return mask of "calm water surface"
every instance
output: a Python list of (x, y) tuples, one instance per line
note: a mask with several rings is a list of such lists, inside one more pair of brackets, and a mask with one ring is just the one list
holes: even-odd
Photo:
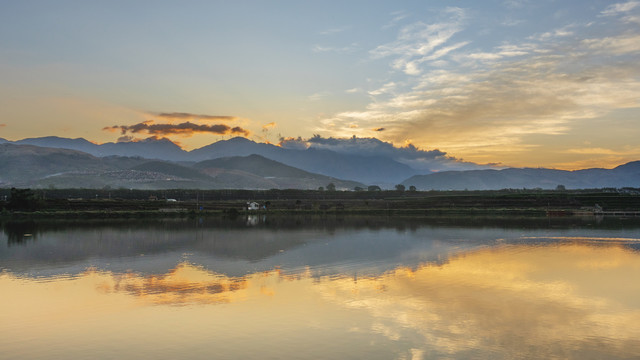
[(480, 219), (290, 218), (253, 217), (233, 219), (201, 219), (101, 222), (8, 222), (1, 225), (0, 250), (0, 359), (171, 359), (178, 358), (201, 359), (520, 359), (613, 359), (638, 358), (640, 346), (640, 224), (632, 219)]

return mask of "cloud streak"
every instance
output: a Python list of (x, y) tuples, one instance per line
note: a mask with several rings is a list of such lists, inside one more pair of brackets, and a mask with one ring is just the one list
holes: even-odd
[(162, 119), (171, 120), (187, 120), (218, 121), (232, 121), (238, 118), (234, 116), (218, 115), (208, 115), (196, 114), (180, 112), (176, 112), (168, 113), (163, 112), (161, 113), (148, 113), (151, 115)]

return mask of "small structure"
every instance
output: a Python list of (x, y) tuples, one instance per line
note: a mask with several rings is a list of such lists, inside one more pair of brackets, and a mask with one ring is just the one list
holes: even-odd
[(247, 210), (259, 210), (260, 206), (259, 203), (255, 202), (247, 202)]

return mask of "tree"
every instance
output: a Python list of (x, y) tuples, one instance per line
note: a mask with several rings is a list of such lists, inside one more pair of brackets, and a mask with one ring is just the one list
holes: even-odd
[(361, 187), (359, 186), (355, 186), (357, 187), (354, 187), (354, 191), (359, 192), (365, 190)]
[(336, 191), (336, 187), (334, 183), (332, 182), (328, 184), (326, 188), (328, 192), (329, 191)]
[(565, 191), (566, 189), (567, 188), (563, 185), (561, 184), (556, 187), (556, 191)]
[(412, 184), (409, 188), (409, 191), (412, 192), (416, 192), (417, 190), (418, 189), (414, 186)]
[(379, 186), (375, 185), (371, 185), (369, 186), (368, 187), (368, 191), (372, 192), (373, 191), (381, 191), (381, 188)]
[(402, 184), (397, 184), (396, 186), (395, 184), (395, 189), (399, 192), (404, 192), (405, 190), (405, 186)]
[(10, 210), (26, 211), (31, 210), (35, 210), (40, 204), (40, 203), (31, 189), (23, 189), (11, 188), (10, 197), (7, 207)]

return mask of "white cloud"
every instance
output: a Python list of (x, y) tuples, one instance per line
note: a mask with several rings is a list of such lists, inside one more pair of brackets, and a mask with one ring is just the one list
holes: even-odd
[(340, 47), (330, 46), (325, 46), (316, 44), (312, 49), (313, 52), (320, 53), (332, 52), (337, 53), (349, 53), (357, 50), (359, 47), (356, 43), (352, 43), (352, 44), (345, 46)]
[(447, 18), (447, 20), (439, 23), (430, 23), (418, 22), (402, 27), (399, 32), (396, 40), (379, 46), (370, 51), (371, 56), (375, 59), (379, 59), (387, 57), (393, 57), (392, 63), (392, 67), (405, 73), (411, 75), (417, 75), (423, 72), (421, 65), (427, 61), (436, 60), (444, 56), (450, 52), (468, 44), (468, 42), (459, 42), (451, 46), (439, 49), (439, 48), (447, 43), (452, 37), (462, 29), (461, 24), (466, 17), (464, 9), (451, 7), (446, 9), (443, 13)]
[(314, 94), (308, 96), (307, 99), (310, 101), (317, 101), (321, 100), (326, 97), (331, 95), (331, 93), (327, 91), (323, 91), (323, 92), (314, 93)]
[[(460, 154), (489, 154), (498, 151), (514, 153), (534, 151), (541, 145), (527, 142), (532, 135), (556, 136), (567, 134), (584, 120), (604, 116), (613, 110), (640, 106), (640, 68), (630, 56), (640, 52), (640, 35), (628, 30), (616, 35), (609, 30), (608, 36), (581, 38), (580, 32), (588, 28), (591, 35), (595, 27), (603, 24), (568, 25), (551, 32), (528, 38), (527, 42), (516, 45), (504, 43), (491, 49), (464, 53), (471, 41), (450, 42), (454, 35), (463, 31), (459, 16), (450, 21), (431, 24), (420, 22), (401, 28), (395, 41), (381, 45), (370, 51), (374, 58), (392, 57), (391, 67), (404, 73), (369, 92), (372, 98), (366, 109), (339, 113), (330, 118), (331, 128), (317, 129), (321, 133), (342, 136), (355, 133), (361, 136), (377, 136), (397, 144), (408, 140)], [(422, 66), (436, 59), (457, 65), (439, 69)], [(626, 4), (612, 9), (619, 11), (636, 7)], [(370, 129), (385, 127), (384, 133), (372, 133)], [(353, 124), (359, 125), (354, 132)]]
[(629, 1), (625, 3), (619, 3), (613, 4), (607, 7), (601, 14), (605, 16), (614, 16), (629, 12), (639, 6), (640, 6), (640, 1)]
[(322, 31), (319, 32), (320, 35), (331, 35), (341, 33), (351, 28), (351, 26), (340, 26), (342, 27), (337, 27), (326, 29)]

